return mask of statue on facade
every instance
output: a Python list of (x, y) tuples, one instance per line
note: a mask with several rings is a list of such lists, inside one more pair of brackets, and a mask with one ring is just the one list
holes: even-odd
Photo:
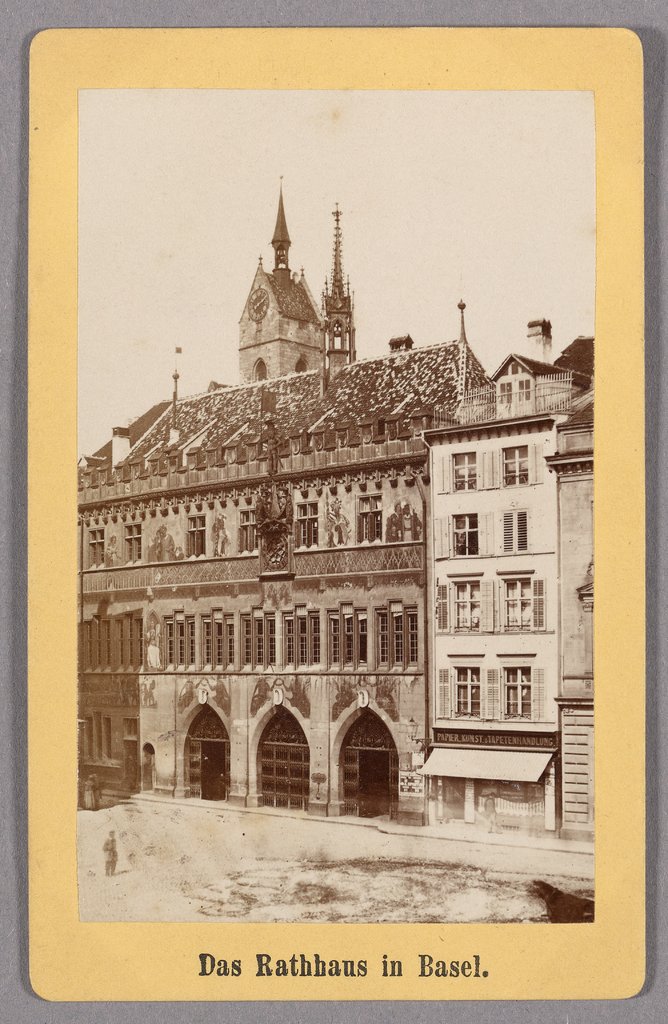
[(256, 501), (256, 529), (261, 540), (262, 564), (263, 571), (274, 571), (287, 570), (289, 565), (289, 540), (293, 525), (293, 505), (289, 487), (285, 485), (277, 485), (273, 479), (270, 483), (266, 483), (261, 486)]

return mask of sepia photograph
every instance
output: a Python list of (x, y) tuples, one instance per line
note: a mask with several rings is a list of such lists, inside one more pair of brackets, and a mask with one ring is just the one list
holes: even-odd
[(78, 750), (77, 839), (79, 916), (82, 921), (328, 923), (590, 923), (594, 921), (594, 381), (596, 253), (595, 98), (586, 91), (82, 89), (78, 97)]

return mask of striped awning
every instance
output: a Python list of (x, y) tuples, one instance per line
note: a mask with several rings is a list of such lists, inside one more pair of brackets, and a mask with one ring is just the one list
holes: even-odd
[(425, 775), (464, 778), (535, 782), (539, 780), (553, 755), (553, 752), (542, 752), (518, 750), (467, 749), (455, 748), (434, 748), (420, 771)]

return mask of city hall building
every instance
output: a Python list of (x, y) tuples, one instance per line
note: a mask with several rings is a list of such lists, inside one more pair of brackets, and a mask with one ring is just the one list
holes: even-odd
[[(79, 486), (80, 578), (79, 760), (81, 781), (96, 775), (98, 787), (113, 797), (142, 791), (195, 800), (222, 800), (236, 806), (302, 809), (312, 815), (389, 817), (401, 823), (424, 824), (426, 803), (419, 751), (429, 733), (430, 632), (434, 606), (430, 573), (432, 540), (429, 457), (423, 434), (433, 424), (434, 410), (453, 415), (463, 396), (490, 383), (466, 340), (415, 349), (409, 336), (394, 338), (385, 357), (357, 361), (353, 298), (343, 274), (340, 213), (336, 208), (332, 272), (318, 305), (303, 275), (289, 269), (290, 240), (281, 195), (273, 241), (273, 269), (257, 266), (239, 324), (240, 385), (211, 384), (206, 393), (179, 398), (175, 371), (173, 400), (153, 407), (128, 428), (117, 427), (105, 448), (81, 460)], [(468, 580), (479, 579), (479, 569), (464, 565)]]

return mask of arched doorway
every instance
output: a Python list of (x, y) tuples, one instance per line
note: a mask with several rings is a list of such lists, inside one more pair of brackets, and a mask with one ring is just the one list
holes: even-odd
[(205, 705), (192, 722), (186, 740), (186, 764), (188, 773), (186, 782), (189, 787), (190, 796), (207, 800), (225, 800), (229, 790), (230, 768), (230, 744), (228, 734), (221, 720), (209, 705)]
[(398, 757), (395, 744), (388, 729), (379, 717), (370, 710), (365, 710), (350, 728), (344, 740), (341, 759), (342, 772), (343, 814), (365, 817), (375, 817), (387, 815), (391, 818), (396, 817), (398, 797)]
[(151, 743), (145, 743), (142, 749), (142, 778), (141, 785), (142, 791), (151, 791), (154, 789), (155, 775), (155, 749)]
[(305, 734), (294, 716), (284, 708), (278, 708), (264, 730), (258, 750), (258, 765), (263, 806), (307, 809), (309, 794), (309, 779), (310, 753)]

